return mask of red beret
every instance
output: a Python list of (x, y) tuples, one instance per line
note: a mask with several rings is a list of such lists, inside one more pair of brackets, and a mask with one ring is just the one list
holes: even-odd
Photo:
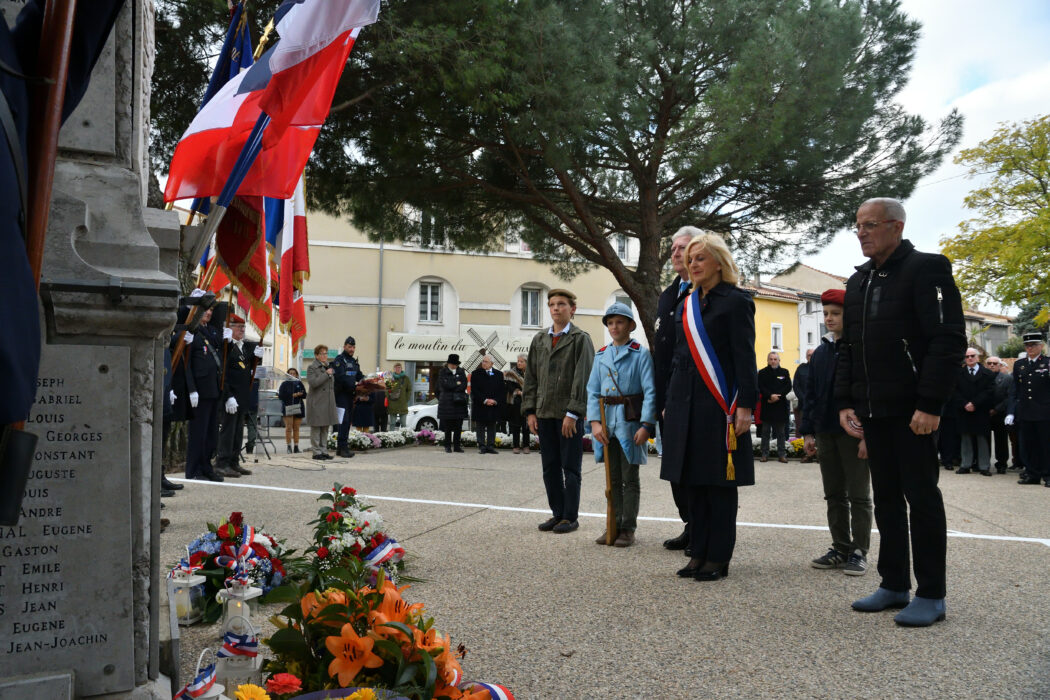
[(833, 304), (841, 306), (844, 306), (845, 290), (841, 289), (829, 289), (821, 294), (821, 300), (822, 304)]
[(245, 320), (239, 316), (235, 314), (230, 316), (230, 325), (238, 324), (245, 325)]

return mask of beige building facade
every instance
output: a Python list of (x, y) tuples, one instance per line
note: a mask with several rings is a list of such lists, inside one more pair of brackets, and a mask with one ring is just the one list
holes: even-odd
[[(551, 324), (545, 297), (550, 288), (568, 288), (577, 295), (577, 313), (573, 322), (591, 335), (596, 348), (609, 341), (600, 317), (613, 301), (630, 302), (610, 272), (602, 268), (588, 271), (567, 282), (557, 277), (546, 264), (535, 261), (527, 247), (514, 239), (506, 240), (498, 252), (483, 254), (459, 251), (443, 244), (424, 245), (417, 241), (377, 244), (344, 220), (318, 213), (309, 213), (311, 279), (305, 285), (307, 333), (304, 352), (290, 364), (307, 367), (314, 347), (322, 342), (338, 353), (348, 335), (356, 339), (356, 355), (365, 373), (390, 370), (399, 361), (415, 380), (415, 401), (431, 396), (429, 381), (451, 353), (457, 353), (469, 373), (480, 361), (482, 347), (496, 356), (497, 367), (514, 362), (518, 353), (526, 353), (533, 335)], [(619, 251), (629, 265), (637, 260), (636, 241), (624, 241)], [(635, 339), (646, 345), (645, 333), (635, 332)]]

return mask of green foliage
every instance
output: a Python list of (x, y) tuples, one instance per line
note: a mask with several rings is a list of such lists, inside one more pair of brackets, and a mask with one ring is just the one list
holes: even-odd
[(963, 150), (955, 159), (956, 163), (969, 166), (969, 176), (974, 177), (991, 173), (988, 183), (971, 191), (965, 201), (967, 208), (976, 212), (976, 217), (959, 224), (960, 233), (942, 239), (942, 252), (953, 260), (957, 282), (965, 297), (973, 304), (983, 298), (989, 298), (1003, 305), (1022, 305), (1031, 302), (1041, 307), (1050, 302), (1050, 149), (1050, 116), (1043, 116), (1020, 124), (1003, 124), (992, 137), (973, 148)]
[(1026, 333), (1035, 332), (1047, 333), (1048, 325), (1045, 316), (1047, 306), (1039, 300), (1032, 299), (1023, 305), (1013, 322), (1014, 330), (1015, 334), (1021, 337)]
[[(769, 266), (787, 251), (794, 255), (817, 249), (851, 222), (857, 203), (872, 195), (907, 197), (920, 177), (934, 170), (960, 137), (961, 119), (955, 111), (933, 127), (892, 101), (907, 79), (920, 26), (902, 13), (897, 0), (617, 0), (517, 0), (391, 0), (384, 2), (378, 23), (361, 32), (308, 168), (310, 206), (348, 217), (375, 238), (406, 239), (419, 235), (426, 220), (459, 249), (499, 250), (508, 234), (521, 236), (558, 273), (568, 277), (587, 267), (605, 266), (639, 307), (643, 325), (650, 336), (672, 233), (686, 223), (724, 234), (747, 269)], [(629, 269), (616, 253), (617, 235), (639, 241), (638, 266)], [(171, 153), (170, 135), (186, 126), (188, 120), (163, 134), (156, 155)], [(189, 60), (189, 48), (172, 55)]]
[(1015, 358), (1019, 355), (1024, 352), (1022, 337), (1017, 335), (1013, 335), (1004, 343), (999, 345), (995, 353), (1002, 358)]

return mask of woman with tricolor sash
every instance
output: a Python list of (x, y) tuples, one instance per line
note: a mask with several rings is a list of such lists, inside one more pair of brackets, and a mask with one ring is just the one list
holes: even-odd
[(750, 430), (752, 412), (758, 397), (755, 352), (755, 306), (750, 294), (736, 285), (740, 276), (726, 243), (718, 235), (706, 234), (694, 237), (684, 252), (692, 289), (675, 310), (676, 344), (666, 396), (664, 446), (660, 478), (679, 484), (688, 492), (691, 560), (677, 575), (703, 581), (714, 581), (726, 577), (734, 549), (738, 497), (737, 486), (754, 485), (754, 466)]

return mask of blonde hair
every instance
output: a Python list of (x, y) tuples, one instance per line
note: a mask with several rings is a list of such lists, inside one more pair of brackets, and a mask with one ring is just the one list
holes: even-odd
[[(688, 263), (695, 250), (702, 250), (708, 252), (721, 267), (720, 275), (723, 282), (735, 285), (739, 283), (739, 270), (732, 258), (731, 252), (723, 239), (715, 234), (705, 233), (694, 237), (687, 246), (684, 252), (684, 259), (688, 269)], [(690, 281), (695, 285), (696, 281), (692, 279), (692, 275), (690, 271)]]

